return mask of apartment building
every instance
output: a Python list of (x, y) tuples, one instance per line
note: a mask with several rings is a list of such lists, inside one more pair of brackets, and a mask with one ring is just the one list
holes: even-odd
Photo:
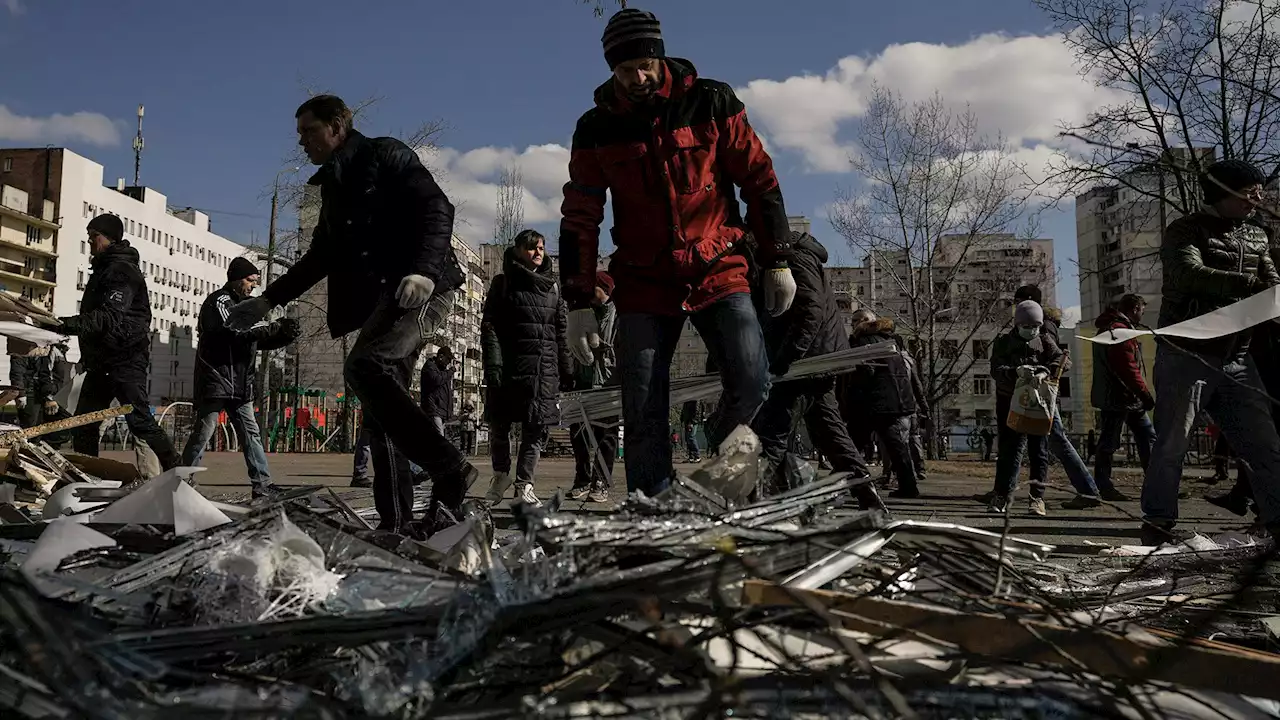
[[(208, 215), (196, 209), (170, 206), (167, 196), (153, 188), (126, 186), (122, 180), (104, 185), (104, 166), (65, 148), (31, 149), (0, 149), (0, 185), (4, 186), (6, 227), (20, 220), (33, 228), (23, 232), (34, 239), (25, 251), (23, 281), (5, 274), (13, 266), (0, 259), (0, 282), (5, 283), (4, 291), (24, 292), (59, 316), (78, 314), (82, 292), (91, 271), (85, 224), (96, 214), (109, 213), (119, 216), (124, 224), (126, 239), (139, 251), (141, 268), (147, 280), (153, 313), (151, 370), (148, 390), (153, 404), (191, 399), (198, 312), (205, 297), (226, 282), (226, 269), (232, 258), (245, 254), (246, 248), (212, 232)], [(15, 219), (10, 204), (21, 205), (25, 193), (27, 210)], [(0, 373), (8, 377), (8, 356), (0, 356)], [(72, 339), (71, 359), (79, 358), (78, 342)], [(9, 243), (0, 242), (0, 257), (8, 256)], [(5, 240), (17, 237), (6, 230)]]

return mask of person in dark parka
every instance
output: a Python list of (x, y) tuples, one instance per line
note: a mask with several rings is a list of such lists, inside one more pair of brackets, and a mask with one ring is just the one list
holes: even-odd
[(443, 435), (445, 422), (452, 417), (454, 399), (453, 370), (454, 354), (449, 347), (441, 347), (433, 358), (424, 363), (420, 379), (421, 404), (423, 409), (431, 418), (438, 431)]
[(226, 322), (232, 306), (250, 296), (260, 279), (259, 270), (246, 258), (238, 257), (230, 262), (227, 272), (228, 282), (204, 300), (198, 319), (199, 344), (197, 348), (195, 374), (195, 422), (183, 452), (183, 465), (198, 466), (209, 442), (216, 431), (220, 414), (225, 412), (241, 446), (254, 498), (266, 496), (273, 490), (267, 460), (253, 406), (257, 351), (283, 347), (296, 340), (300, 333), (299, 322), (290, 318), (260, 323), (243, 332), (228, 329)]
[[(898, 476), (898, 486), (889, 497), (913, 499), (919, 497), (916, 471), (910, 448), (910, 419), (919, 412), (916, 389), (913, 385), (912, 367), (901, 351), (873, 365), (860, 365), (846, 376), (845, 419), (855, 434), (874, 433), (881, 444), (882, 457)], [(885, 341), (897, 343), (893, 319), (879, 317), (865, 308), (853, 313), (853, 332), (850, 338), (850, 347), (859, 347)]]
[[(92, 219), (87, 226), (91, 258), (91, 272), (82, 297), (80, 314), (62, 318), (61, 332), (78, 337), (82, 361), (86, 374), (79, 397), (77, 412), (81, 414), (106, 409), (115, 399), (134, 408), (125, 418), (130, 432), (150, 447), (165, 470), (178, 466), (180, 459), (171, 441), (153, 417), (146, 387), (151, 343), (151, 309), (147, 286), (139, 265), (139, 253), (123, 237), (123, 223), (117, 215), (101, 214)], [(99, 449), (99, 428), (96, 423), (77, 428), (73, 442), (75, 452), (96, 457)]]
[[(752, 424), (773, 470), (767, 474), (764, 493), (771, 494), (787, 490), (777, 481), (783, 476), (778, 470), (796, 428), (792, 418), (803, 418), (814, 446), (830, 463), (834, 472), (849, 472), (868, 477), (869, 472), (841, 416), (835, 388), (837, 380), (833, 377), (791, 381), (773, 385), (768, 398)], [(786, 375), (794, 361), (848, 349), (839, 309), (823, 268), (828, 256), (826, 249), (810, 234), (793, 232), (790, 241), (794, 249), (790, 266), (798, 288), (795, 298), (788, 311), (774, 318), (762, 313), (771, 376)], [(864, 508), (882, 506), (872, 487), (868, 484), (859, 489), (859, 500)]]
[(482, 319), (483, 360), (487, 389), (486, 416), (490, 429), (491, 458), (495, 474), (485, 498), (490, 503), (500, 502), (512, 484), (510, 434), (513, 424), (521, 425), (521, 438), (514, 482), (517, 502), (540, 505), (532, 487), (545, 427), (560, 422), (559, 395), (562, 381), (572, 383), (572, 363), (566, 345), (566, 309), (550, 259), (546, 257), (544, 236), (529, 229), (517, 235), (504, 257), (503, 273), (493, 279), (484, 304)]

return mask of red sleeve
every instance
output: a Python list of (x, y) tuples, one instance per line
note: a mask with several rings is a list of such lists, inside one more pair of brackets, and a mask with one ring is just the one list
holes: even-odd
[(729, 179), (741, 189), (742, 198), (747, 206), (747, 221), (759, 244), (762, 259), (768, 262), (787, 259), (791, 253), (788, 222), (782, 194), (770, 157), (748, 121), (744, 105), (727, 85), (719, 87), (721, 106), (718, 113), (719, 139), (717, 155)]
[(1138, 340), (1131, 340), (1106, 347), (1106, 356), (1108, 364), (1119, 380), (1124, 385), (1131, 391), (1139, 395), (1149, 394), (1143, 375), (1143, 370), (1138, 361), (1134, 345)]
[(564, 297), (570, 309), (578, 309), (589, 305), (594, 296), (596, 267), (598, 262), (600, 230), (607, 197), (607, 182), (596, 153), (595, 145), (584, 128), (585, 117), (579, 124), (574, 134), (569, 165), (569, 182), (564, 186), (559, 244), (561, 276), (564, 283)]

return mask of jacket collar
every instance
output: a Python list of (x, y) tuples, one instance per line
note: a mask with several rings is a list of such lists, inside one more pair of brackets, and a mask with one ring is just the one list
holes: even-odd
[(336, 183), (341, 183), (343, 171), (349, 164), (352, 159), (367, 140), (366, 136), (353, 128), (348, 133), (345, 141), (335, 152), (333, 156), (307, 181), (309, 185), (319, 186), (329, 181)]

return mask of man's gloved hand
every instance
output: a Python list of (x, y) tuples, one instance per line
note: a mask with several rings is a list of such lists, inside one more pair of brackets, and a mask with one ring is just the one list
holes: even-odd
[(19, 396), (14, 400), (16, 407), (20, 410), (26, 407), (27, 399), (25, 396)]
[(245, 331), (251, 328), (266, 317), (273, 307), (272, 302), (265, 297), (253, 297), (240, 302), (233, 306), (229, 312), (226, 322), (226, 327), (233, 331)]
[(570, 311), (567, 321), (567, 341), (571, 355), (582, 365), (591, 365), (594, 361), (594, 354), (592, 350), (600, 346), (600, 329), (594, 310), (588, 308)]
[(54, 400), (50, 399), (45, 401), (44, 406), (44, 413), (48, 415), (56, 414), (59, 410), (59, 404)]
[(764, 281), (764, 298), (766, 311), (772, 316), (777, 316), (783, 314), (789, 309), (795, 298), (797, 290), (796, 283), (791, 270), (784, 262), (767, 271)]
[(301, 333), (301, 326), (297, 319), (287, 317), (280, 320), (279, 331), (283, 336), (289, 338), (290, 342), (298, 338)]
[(396, 297), (401, 308), (409, 309), (423, 306), (431, 297), (435, 288), (435, 282), (429, 278), (421, 275), (413, 274), (403, 278), (396, 292)]
[(79, 316), (59, 317), (60, 324), (58, 330), (60, 334), (69, 335), (78, 335), (80, 328), (80, 321)]

